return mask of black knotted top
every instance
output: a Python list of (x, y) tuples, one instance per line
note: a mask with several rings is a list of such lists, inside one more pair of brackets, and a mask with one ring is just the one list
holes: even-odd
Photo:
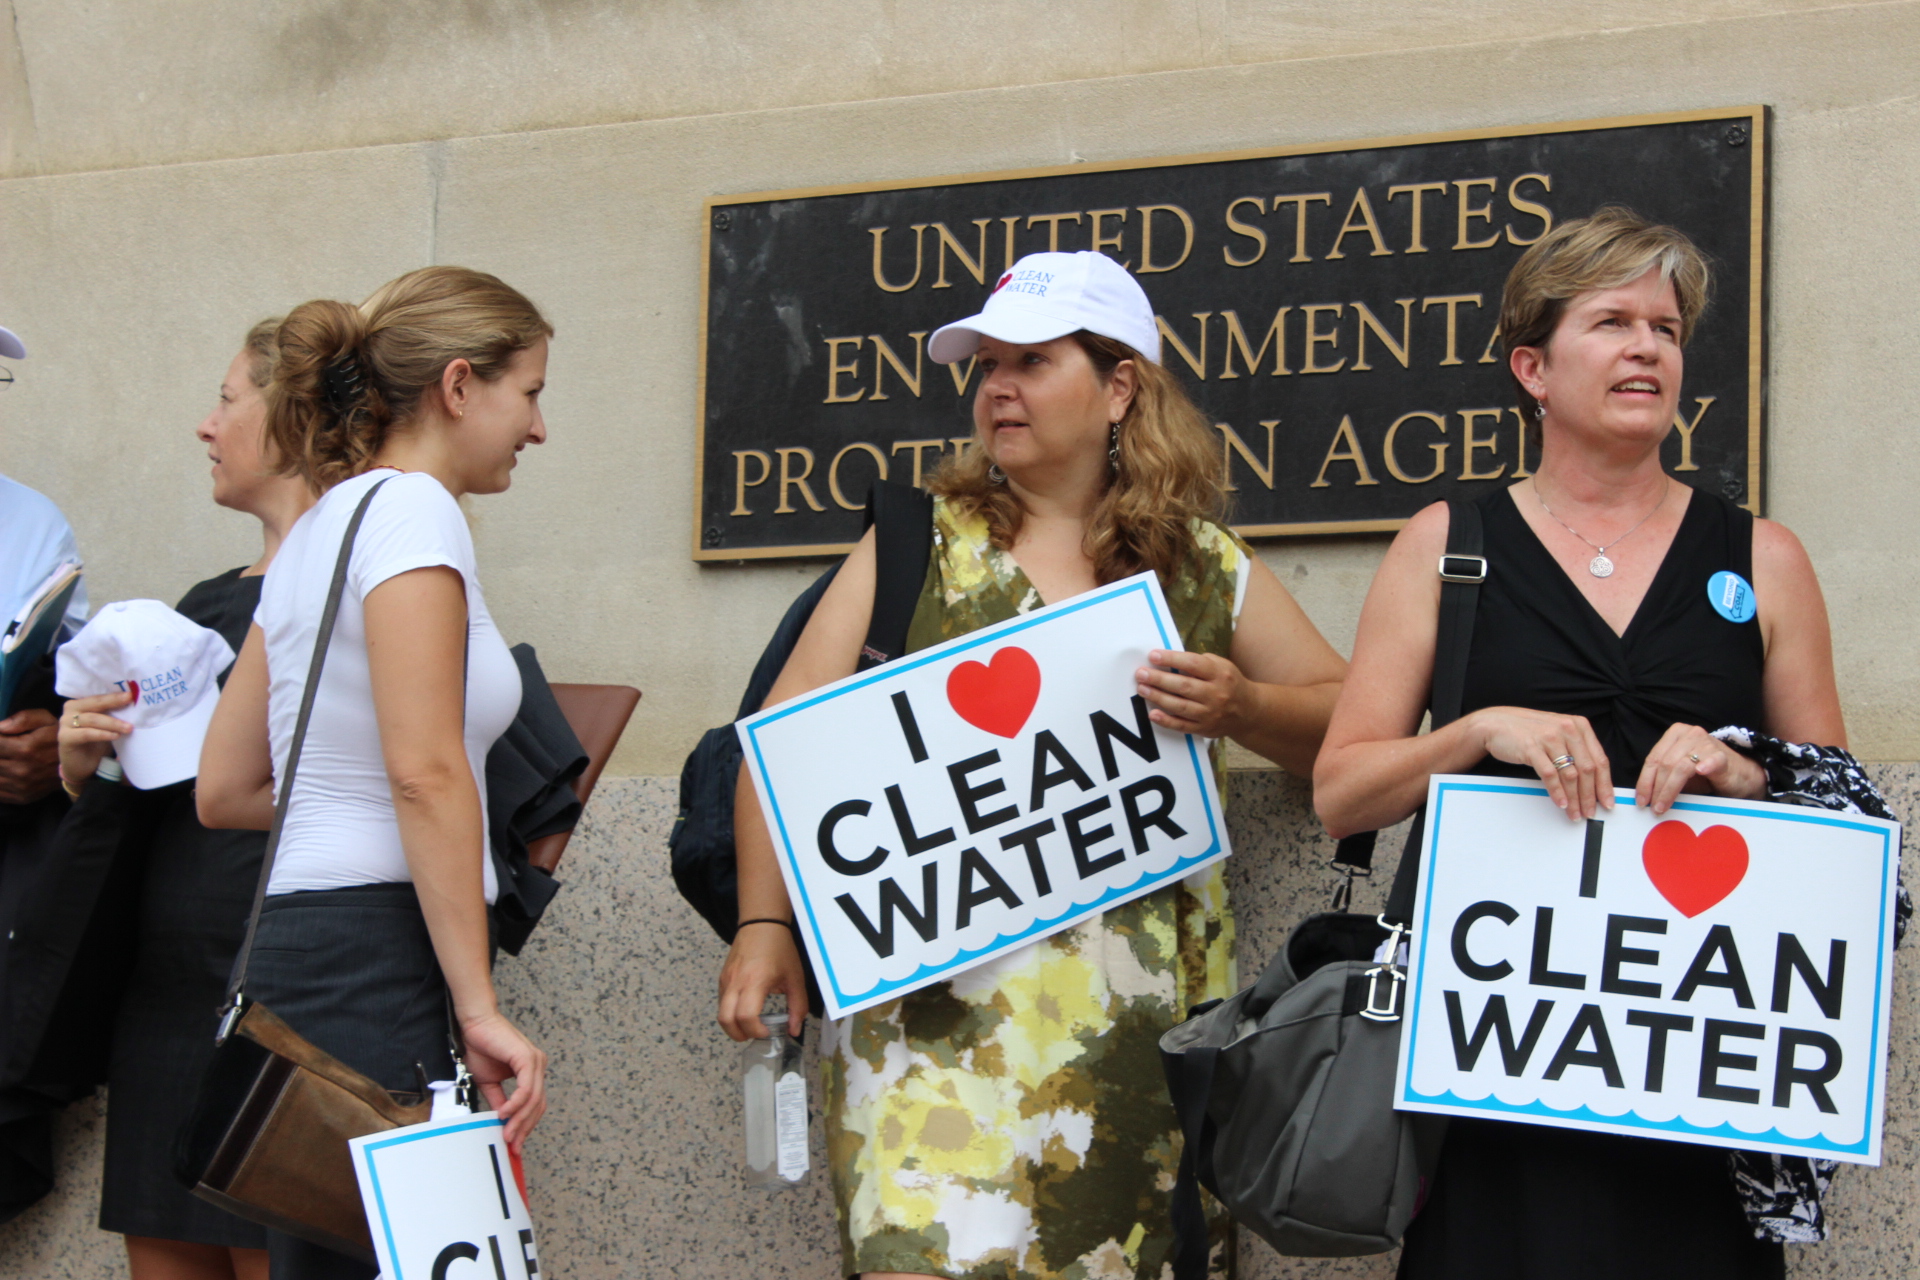
[[(1708, 579), (1730, 570), (1752, 583), (1752, 514), (1711, 493), (1695, 489), (1669, 550), (1624, 634), (1616, 635), (1553, 557), (1503, 489), (1479, 500), (1484, 522), (1488, 577), (1480, 593), (1462, 711), (1505, 704), (1587, 717), (1609, 759), (1614, 786), (1633, 787), (1647, 753), (1675, 722), (1696, 724), (1710, 731), (1731, 724), (1765, 730), (1762, 688), (1764, 647), (1757, 619), (1735, 624), (1720, 615), (1709, 600)], [(1473, 772), (1533, 777), (1533, 770), (1487, 759)]]

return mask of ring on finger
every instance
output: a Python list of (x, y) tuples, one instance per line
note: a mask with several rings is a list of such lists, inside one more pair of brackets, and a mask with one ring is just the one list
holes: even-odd
[(76, 728), (80, 727), (80, 714), (76, 713), (72, 719), (72, 726)]
[(1689, 758), (1692, 763), (1697, 764), (1701, 763), (1701, 756), (1697, 753), (1689, 752)]
[(1575, 762), (1571, 754), (1563, 754), (1551, 759), (1550, 762), (1556, 770), (1563, 770), (1575, 766)]

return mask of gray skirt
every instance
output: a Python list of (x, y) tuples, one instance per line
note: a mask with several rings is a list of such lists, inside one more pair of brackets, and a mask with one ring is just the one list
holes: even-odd
[[(423, 1080), (449, 1080), (453, 1073), (446, 988), (412, 884), (370, 884), (337, 890), (290, 893), (266, 899), (247, 980), (247, 995), (272, 1010), (308, 1041), (410, 1102), (419, 1100)], [(268, 1232), (273, 1280), (372, 1280), (377, 1270), (294, 1237)]]

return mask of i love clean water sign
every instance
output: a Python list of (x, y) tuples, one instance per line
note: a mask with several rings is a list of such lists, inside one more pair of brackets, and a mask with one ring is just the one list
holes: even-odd
[(1227, 856), (1230, 849), (1204, 741), (1152, 725), (1133, 678), (1151, 648), (1180, 649), (1180, 638), (1154, 575), (1142, 574), (862, 673), (739, 722), (738, 731), (792, 901), (816, 961), (829, 1016), (838, 1018), (952, 976), (1154, 890)]
[(1872, 1164), (1880, 1163), (1899, 824), (1794, 806), (1686, 796), (1659, 819), (1618, 790), (1613, 813), (1585, 824), (1568, 821), (1537, 783), (1445, 775), (1432, 779), (1396, 1096), (1398, 1109), (1508, 1120)]

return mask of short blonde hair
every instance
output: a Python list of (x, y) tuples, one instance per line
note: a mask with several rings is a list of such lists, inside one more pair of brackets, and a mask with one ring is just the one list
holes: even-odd
[(382, 286), (357, 307), (338, 301), (314, 300), (293, 309), (277, 331), (278, 354), (267, 398), (266, 437), (280, 473), (301, 475), (317, 493), (368, 469), (386, 440), (412, 423), (425, 392), (437, 384), (450, 362), (464, 358), (483, 382), (500, 379), (514, 355), (553, 335), (553, 327), (525, 296), (490, 274), (455, 266), (435, 266), (412, 271)]
[[(1545, 348), (1571, 301), (1582, 294), (1620, 287), (1657, 268), (1674, 289), (1680, 313), (1680, 342), (1684, 346), (1709, 302), (1712, 272), (1705, 254), (1679, 229), (1650, 222), (1622, 206), (1605, 206), (1589, 217), (1560, 223), (1529, 248), (1510, 271), (1503, 290), (1499, 330), (1508, 353), (1519, 347)], [(1531, 422), (1538, 404), (1515, 379), (1523, 418)]]
[[(1151, 569), (1167, 583), (1197, 550), (1194, 520), (1224, 521), (1224, 477), (1210, 425), (1176, 376), (1118, 340), (1080, 330), (1071, 336), (1090, 359), (1094, 374), (1104, 386), (1122, 361), (1133, 361), (1136, 390), (1116, 433), (1112, 481), (1088, 518), (1084, 548), (1102, 585)], [(944, 462), (927, 487), (949, 500), (962, 512), (983, 514), (994, 546), (1008, 551), (1019, 534), (1025, 512), (1008, 487), (989, 478), (990, 458), (977, 442)]]

